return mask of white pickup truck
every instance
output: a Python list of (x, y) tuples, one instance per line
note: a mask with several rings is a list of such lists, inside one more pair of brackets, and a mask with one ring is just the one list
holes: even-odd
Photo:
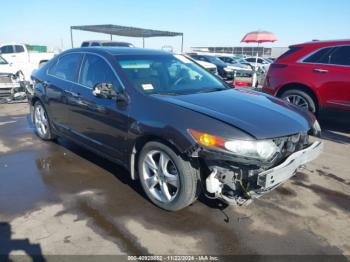
[(28, 51), (27, 45), (23, 44), (11, 43), (2, 43), (0, 46), (0, 55), (12, 66), (17, 69), (22, 71), (24, 75), (26, 80), (29, 81), (32, 72), (37, 69), (52, 58), (56, 55), (52, 52)]

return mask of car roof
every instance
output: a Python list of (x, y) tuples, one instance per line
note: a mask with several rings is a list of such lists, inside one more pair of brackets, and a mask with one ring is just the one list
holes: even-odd
[(350, 39), (345, 39), (341, 40), (328, 40), (320, 41), (316, 40), (299, 44), (293, 46), (327, 46), (338, 45), (342, 45), (346, 44), (346, 45), (350, 44)]
[(129, 43), (127, 42), (120, 41), (106, 40), (87, 40), (82, 42), (86, 43), (84, 42), (90, 43), (94, 42), (101, 43)]
[(172, 54), (172, 53), (160, 50), (151, 49), (139, 48), (116, 47), (102, 47), (98, 46), (100, 47), (90, 47), (76, 48), (68, 50), (64, 53), (66, 54), (72, 52), (92, 52), (101, 54), (118, 55), (168, 55)]

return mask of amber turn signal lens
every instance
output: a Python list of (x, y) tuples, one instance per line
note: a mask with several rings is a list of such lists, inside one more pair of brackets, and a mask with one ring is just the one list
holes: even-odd
[(205, 146), (209, 147), (216, 146), (220, 146), (224, 144), (224, 140), (222, 138), (212, 135), (198, 131), (189, 129), (189, 131), (196, 141)]

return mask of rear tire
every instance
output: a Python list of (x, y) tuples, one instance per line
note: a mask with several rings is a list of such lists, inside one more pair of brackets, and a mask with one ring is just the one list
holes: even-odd
[(45, 109), (43, 105), (40, 101), (36, 101), (34, 105), (33, 118), (36, 134), (43, 140), (48, 141), (56, 139), (56, 137), (52, 132), (52, 131), (49, 118)]
[(195, 201), (198, 195), (197, 188), (199, 176), (199, 170), (193, 167), (190, 162), (182, 158), (179, 154), (175, 153), (172, 149), (164, 144), (157, 142), (148, 142), (143, 148), (140, 153), (138, 160), (138, 164), (139, 178), (144, 191), (148, 197), (154, 204), (163, 209), (170, 211), (176, 211), (186, 207)]
[(307, 93), (307, 92), (295, 89), (291, 89), (284, 92), (280, 97), (285, 100), (289, 102), (302, 108), (306, 109), (315, 114), (317, 114), (317, 107), (316, 103), (310, 94)]

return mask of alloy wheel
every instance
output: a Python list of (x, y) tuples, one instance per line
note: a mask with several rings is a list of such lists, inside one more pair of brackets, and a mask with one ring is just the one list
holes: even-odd
[(147, 189), (153, 197), (159, 201), (164, 203), (168, 203), (175, 199), (179, 191), (180, 187), (180, 180), (179, 176), (178, 171), (174, 163), (166, 153), (159, 150), (153, 150), (147, 153), (142, 165), (143, 167), (143, 176)]
[(39, 136), (43, 138), (47, 136), (49, 126), (48, 125), (48, 121), (45, 110), (44, 109), (42, 105), (39, 104), (35, 106), (34, 113), (35, 126)]
[(294, 95), (289, 95), (283, 98), (290, 103), (305, 109), (308, 110), (309, 108), (309, 104), (305, 98), (299, 95), (293, 94)]

